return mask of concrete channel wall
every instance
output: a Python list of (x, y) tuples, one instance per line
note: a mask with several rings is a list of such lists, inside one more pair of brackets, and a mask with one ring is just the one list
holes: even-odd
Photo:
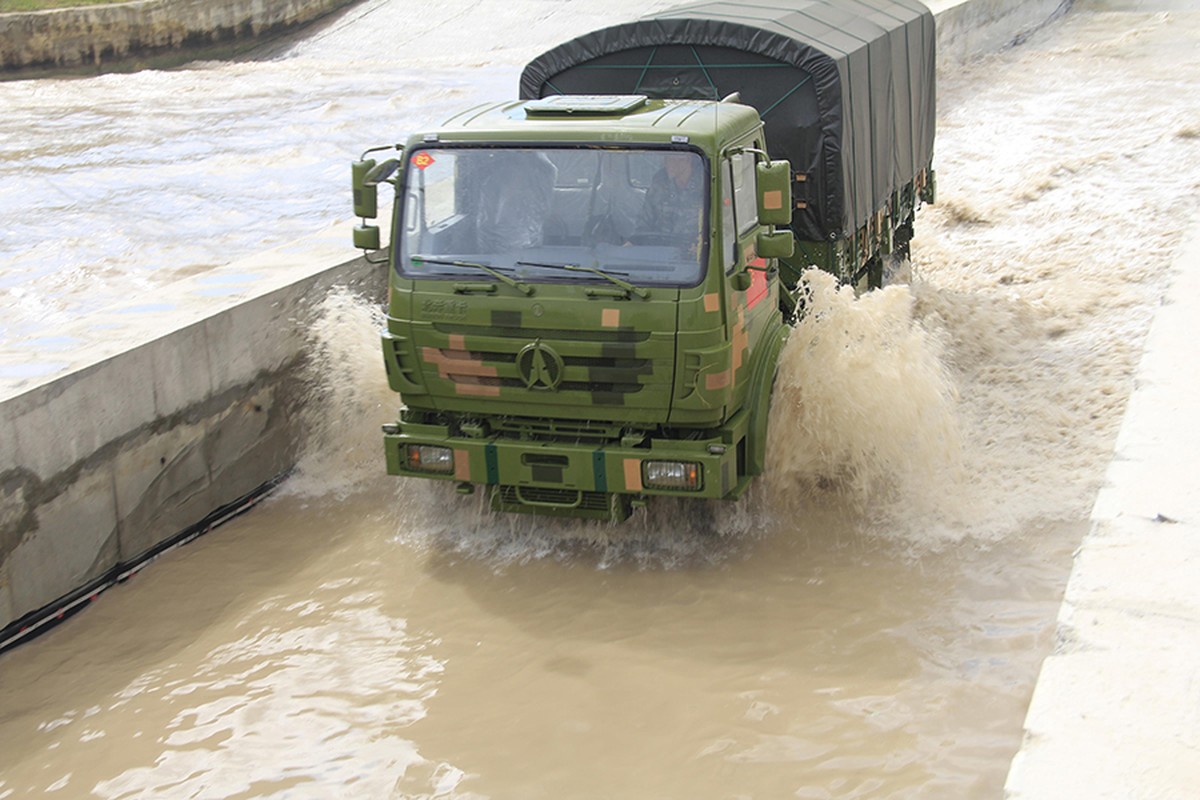
[[(301, 373), (309, 343), (305, 334), (330, 286), (344, 284), (370, 296), (382, 296), (384, 272), (353, 255), (349, 224), (138, 297), (137, 303), (98, 311), (60, 331), (62, 339), (83, 341), (104, 330), (104, 340), (60, 362), (26, 364), (28, 374), (66, 372), (50, 378), (0, 377), (0, 647), (6, 626), (127, 564), (222, 507), (291, 468), (303, 433), (296, 417), (303, 403), (304, 380)], [(0, 375), (21, 375), (11, 364)]]
[(131, 2), (38, 11), (0, 14), (0, 65), (7, 73), (28, 69), (95, 67), (133, 57), (144, 57), (270, 35), (309, 23), (356, 0), (138, 0)]
[(1055, 651), (1043, 664), (1026, 719), (1024, 744), (1011, 766), (1004, 795), (1011, 800), (1129, 800), (1134, 797), (1173, 800), (1200, 797), (1200, 585), (1200, 487), (1195, 468), (1200, 447), (1200, 364), (1193, 344), (1200, 339), (1200, 225), (1198, 221), (1175, 258), (1171, 288), (1152, 325), (1106, 479), (1092, 511), (1093, 527), (1079, 548), (1059, 613)]
[[(304, 334), (322, 295), (333, 284), (354, 284), (373, 296), (382, 296), (384, 271), (354, 257), (348, 224), (286, 247), (174, 284), (131, 307), (115, 307), (75, 321), (62, 335), (93, 342), (99, 329), (106, 337), (61, 363), (15, 364), (0, 372), (0, 633), (37, 609), (49, 606), (150, 549), (292, 467), (302, 430), (296, 419), (303, 401), (300, 369), (309, 345)], [(1061, 11), (1061, 0), (936, 0), (930, 4), (939, 19), (939, 48), (957, 60), (1012, 40)]]

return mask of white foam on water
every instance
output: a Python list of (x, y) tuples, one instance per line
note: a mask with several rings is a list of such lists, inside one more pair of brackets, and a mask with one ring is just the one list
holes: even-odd
[(961, 445), (957, 412), (958, 389), (940, 358), (942, 347), (938, 337), (913, 317), (914, 299), (907, 287), (895, 286), (856, 297), (851, 287), (838, 287), (833, 275), (810, 269), (800, 283), (807, 311), (792, 330), (781, 356), (772, 400), (766, 479), (770, 512), (780, 518), (793, 517), (832, 499), (865, 518), (895, 524), (901, 515), (958, 519), (954, 496), (944, 488), (962, 484)]
[(379, 333), (383, 325), (382, 307), (341, 286), (323, 298), (307, 332), (311, 349), (304, 370), (308, 390), (301, 417), (305, 438), (296, 470), (284, 487), (285, 492), (307, 496), (341, 498), (367, 489), (385, 479), (380, 425), (395, 420), (399, 397), (388, 387), (382, 360)]

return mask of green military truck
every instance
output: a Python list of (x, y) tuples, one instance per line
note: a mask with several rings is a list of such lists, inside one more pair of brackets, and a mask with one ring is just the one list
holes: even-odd
[[(484, 486), (497, 510), (619, 520), (654, 495), (737, 498), (764, 469), (768, 413), (777, 359), (800, 301), (796, 287), (801, 271), (816, 265), (864, 288), (881, 284), (885, 259), (906, 255), (916, 207), (933, 199), (934, 33), (932, 15), (915, 0), (760, 0), (693, 4), (581, 36), (534, 59), (521, 75), (521, 100), (471, 108), (399, 145), (369, 150), (352, 168), (358, 245), (389, 268), (389, 287), (383, 349), (389, 384), (404, 400), (398, 420), (383, 426), (388, 473), (453, 481), (464, 494)], [(376, 187), (385, 181), (396, 188), (388, 246), (381, 256)], [(396, 156), (379, 161), (370, 154), (395, 149)]]

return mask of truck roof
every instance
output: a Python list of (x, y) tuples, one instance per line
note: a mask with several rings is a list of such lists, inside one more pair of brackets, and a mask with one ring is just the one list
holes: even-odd
[(583, 98), (556, 98), (557, 102), (529, 100), (482, 104), (458, 113), (424, 136), (453, 141), (489, 140), (537, 141), (638, 142), (670, 143), (684, 136), (689, 143), (710, 148), (758, 127), (759, 119), (755, 109), (739, 103), (690, 100), (653, 99), (638, 95), (590, 95)]

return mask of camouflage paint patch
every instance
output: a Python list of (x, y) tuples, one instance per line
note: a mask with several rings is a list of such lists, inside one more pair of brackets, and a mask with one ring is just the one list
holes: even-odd
[(634, 458), (626, 458), (623, 463), (625, 483), (626, 490), (640, 492), (643, 488), (641, 476), (641, 460)]
[(497, 327), (518, 328), (522, 327), (522, 313), (518, 311), (511, 311), (493, 310), (491, 313), (491, 322), (492, 326)]
[(461, 334), (450, 334), (448, 337), (450, 350), (455, 350), (466, 351), (465, 336)]
[(607, 357), (613, 363), (607, 364), (592, 364), (587, 367), (587, 378), (590, 383), (621, 384), (640, 384), (639, 377), (653, 374), (654, 368), (653, 362), (649, 359)]
[(761, 271), (753, 271), (751, 285), (746, 294), (747, 308), (752, 309), (763, 299), (767, 296), (769, 289), (768, 279), (766, 273)]
[(563, 476), (564, 468), (559, 466), (543, 465), (531, 465), (531, 481), (543, 483), (560, 484), (563, 482)]
[(620, 342), (612, 343), (602, 344), (600, 348), (601, 357), (615, 360), (622, 359), (632, 359), (637, 358), (637, 347), (635, 343)]
[(607, 492), (607, 475), (605, 457), (603, 450), (597, 450), (592, 453), (593, 474), (595, 490), (599, 492)]
[(470, 481), (470, 455), (468, 450), (462, 449), (454, 449), (454, 474), (456, 479), (462, 481)]
[(591, 397), (593, 405), (624, 405), (624, 394), (620, 392), (604, 391), (596, 391), (591, 393)]
[(736, 386), (736, 374), (742, 365), (745, 352), (748, 346), (748, 337), (745, 325), (745, 308), (739, 308), (737, 319), (733, 332), (732, 351), (732, 379), (731, 384)]
[(620, 309), (612, 308), (607, 308), (602, 310), (601, 323), (603, 327), (619, 327), (620, 323)]
[(486, 482), (490, 485), (495, 485), (499, 483), (499, 471), (497, 449), (494, 442), (490, 442), (485, 445), (484, 450), (486, 478)]
[(498, 382), (483, 383), (484, 379), (465, 377), (454, 379), (455, 394), (464, 396), (496, 397), (500, 395), (501, 388)]
[(483, 363), (480, 359), (473, 358), (468, 351), (422, 347), (421, 358), (425, 363), (436, 366), (439, 377), (454, 382), (456, 395), (497, 397), (500, 392), (500, 380), (497, 376), (497, 368)]
[(462, 376), (497, 377), (497, 367), (484, 364), (481, 359), (473, 358), (469, 351), (463, 350), (440, 349), (431, 347), (422, 347), (422, 360), (428, 364), (435, 365), (441, 378), (455, 380)]
[(732, 380), (732, 370), (727, 369), (717, 373), (705, 375), (705, 389), (709, 391), (724, 389), (728, 387)]
[(720, 310), (720, 297), (719, 293), (710, 293), (703, 296), (704, 311), (711, 313)]
[(769, 210), (774, 210), (781, 209), (783, 205), (783, 196), (781, 190), (765, 191), (762, 196), (762, 204), (764, 209)]

